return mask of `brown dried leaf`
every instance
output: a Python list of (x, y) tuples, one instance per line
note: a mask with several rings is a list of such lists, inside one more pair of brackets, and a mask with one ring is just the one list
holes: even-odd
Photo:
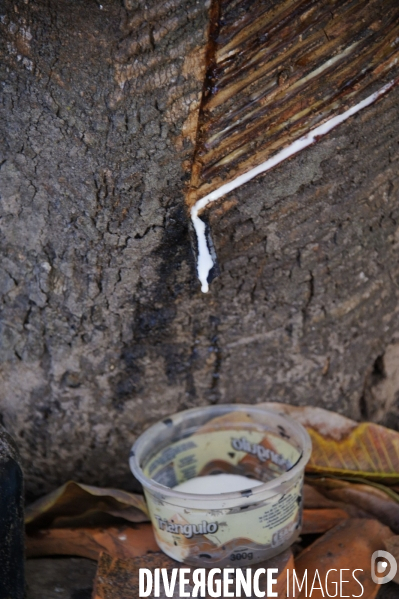
[[(397, 495), (389, 489), (384, 491), (382, 485), (378, 489), (368, 484), (356, 483), (337, 479), (321, 478), (308, 481), (317, 488), (319, 492), (329, 499), (340, 503), (352, 515), (357, 512), (360, 515), (371, 518), (376, 518), (389, 527), (395, 532), (399, 532), (399, 503), (393, 496)], [(355, 512), (350, 510), (348, 506), (353, 506)]]
[(312, 441), (312, 454), (305, 472), (342, 477), (355, 476), (387, 484), (394, 484), (399, 482), (399, 433), (395, 431), (373, 423), (358, 423), (340, 415), (320, 408), (312, 407), (298, 407), (275, 403), (264, 403), (265, 407), (277, 409), (280, 413), (289, 415), (306, 427)]
[(101, 488), (82, 484), (73, 481), (69, 481), (61, 487), (41, 498), (26, 508), (25, 521), (29, 527), (42, 528), (52, 527), (54, 528), (103, 525), (117, 522), (121, 518), (130, 522), (143, 522), (149, 520), (146, 503), (143, 496), (115, 489)]
[(154, 537), (152, 526), (148, 524), (140, 524), (136, 525), (125, 525), (117, 527), (98, 528), (54, 529), (39, 530), (26, 535), (26, 557), (40, 557), (52, 555), (70, 555), (84, 557), (97, 560), (101, 552), (105, 551), (113, 557), (125, 559), (144, 555), (148, 552), (155, 552), (159, 549)]
[[(308, 589), (306, 594), (304, 587), (297, 597), (301, 599), (310, 596), (315, 599), (327, 596), (322, 591), (315, 589), (321, 585), (317, 579), (316, 569), (317, 570), (324, 590), (327, 571), (331, 570), (328, 579), (330, 596), (361, 596), (372, 599), (376, 596), (379, 586), (371, 580), (371, 557), (374, 551), (381, 549), (384, 545), (384, 541), (393, 535), (388, 527), (375, 520), (355, 519), (347, 519), (326, 533), (301, 553), (295, 561), (295, 568), (297, 577), (301, 582), (307, 570)], [(339, 583), (340, 569), (347, 569), (343, 573), (344, 579), (349, 581), (342, 585), (342, 593), (338, 594), (333, 583), (338, 582), (338, 592), (340, 588)], [(362, 570), (355, 573), (356, 578), (360, 581), (364, 588), (363, 595), (359, 584), (352, 576), (352, 572), (356, 569)], [(315, 588), (311, 594), (311, 586), (316, 576)]]
[(302, 534), (310, 534), (323, 533), (329, 530), (344, 520), (349, 519), (349, 514), (342, 509), (335, 508), (329, 509), (304, 509), (303, 513)]
[(328, 498), (318, 491), (316, 487), (309, 484), (306, 481), (303, 488), (303, 493), (304, 509), (316, 509), (341, 508), (342, 506), (340, 502), (335, 501)]

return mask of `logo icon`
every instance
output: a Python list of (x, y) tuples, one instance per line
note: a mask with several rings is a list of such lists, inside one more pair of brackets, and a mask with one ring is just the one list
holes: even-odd
[[(374, 552), (371, 558), (371, 576), (374, 583), (379, 584), (384, 584), (390, 582), (394, 578), (396, 574), (398, 569), (397, 562), (393, 555), (386, 551), (382, 550), (377, 550), (379, 551)], [(384, 574), (387, 570), (389, 564), (390, 568), (388, 573), (383, 576), (380, 575)]]

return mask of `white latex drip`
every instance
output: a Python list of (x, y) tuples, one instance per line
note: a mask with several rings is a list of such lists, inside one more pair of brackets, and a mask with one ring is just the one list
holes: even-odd
[(230, 182), (223, 185), (209, 194), (198, 200), (191, 210), (191, 218), (197, 236), (198, 252), (197, 269), (198, 277), (201, 283), (201, 290), (206, 293), (209, 289), (208, 276), (214, 264), (207, 242), (205, 232), (206, 226), (198, 215), (209, 203), (217, 200), (262, 173), (267, 171), (315, 142), (317, 138), (324, 135), (356, 113), (373, 103), (395, 85), (397, 80), (393, 80), (386, 85), (343, 113), (334, 117), (297, 140), (258, 166), (239, 176)]

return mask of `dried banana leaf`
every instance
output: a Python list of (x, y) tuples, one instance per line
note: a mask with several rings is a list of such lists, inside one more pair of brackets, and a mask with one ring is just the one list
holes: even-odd
[(306, 469), (307, 473), (319, 474), (325, 476), (346, 477), (355, 477), (386, 484), (392, 485), (399, 482), (399, 436), (398, 432), (370, 422), (359, 423), (335, 413), (321, 408), (288, 406), (288, 404), (268, 403), (265, 406), (274, 408), (282, 413), (289, 415), (305, 426), (312, 440), (312, 454)]
[(43, 528), (50, 527), (54, 528), (103, 525), (112, 523), (121, 518), (130, 522), (143, 522), (149, 520), (146, 503), (143, 496), (116, 489), (101, 488), (70, 481), (61, 487), (41, 498), (27, 507), (25, 514), (25, 522), (30, 527)]
[(353, 511), (349, 509), (349, 506), (353, 506), (358, 514), (370, 518), (375, 518), (384, 524), (390, 527), (393, 532), (399, 533), (399, 495), (382, 485), (378, 485), (378, 488), (368, 483), (360, 482), (350, 482), (346, 480), (332, 479), (323, 477), (312, 480), (308, 479), (308, 483), (314, 485), (318, 491), (327, 498), (336, 502), (352, 515), (354, 515)]
[(26, 558), (56, 555), (68, 555), (84, 557), (95, 560), (99, 558), (101, 552), (105, 551), (112, 557), (126, 559), (144, 555), (149, 552), (156, 552), (158, 549), (151, 524), (127, 525), (126, 524), (117, 527), (87, 528), (52, 528), (41, 530), (35, 530), (25, 536)]

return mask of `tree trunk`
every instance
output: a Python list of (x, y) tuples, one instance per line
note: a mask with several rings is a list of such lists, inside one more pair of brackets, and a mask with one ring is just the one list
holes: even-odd
[(208, 403), (277, 401), (324, 406), (353, 417), (394, 421), (396, 396), (399, 386), (395, 369), (399, 331), (399, 203), (399, 88), (344, 123), (313, 146), (238, 189), (207, 210), (222, 273), (205, 295), (198, 285), (184, 200), (194, 153), (198, 112), (206, 66), (208, 6), (195, 0), (134, 2), (69, 0), (4, 0), (1, 15), (2, 142), (0, 159), (1, 219), (1, 407), (4, 423), (17, 440), (25, 463), (26, 485), (31, 494), (37, 495), (71, 478), (93, 484), (133, 486), (127, 462), (128, 450), (137, 435), (151, 422), (179, 410)]

